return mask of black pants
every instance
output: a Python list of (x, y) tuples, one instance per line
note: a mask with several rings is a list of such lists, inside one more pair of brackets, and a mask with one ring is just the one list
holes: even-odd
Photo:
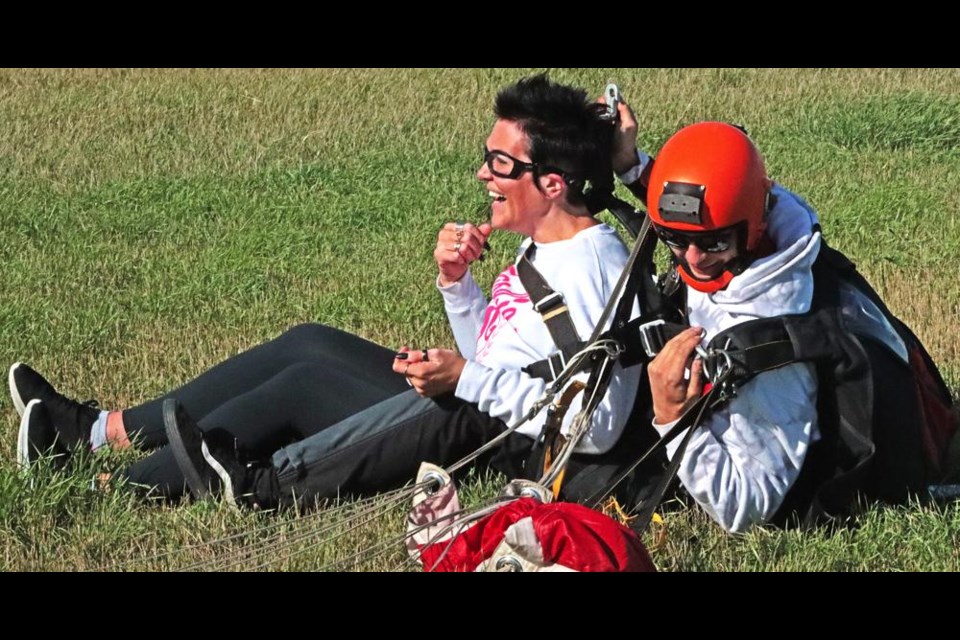
[[(123, 413), (131, 437), (139, 435), (148, 447), (165, 444), (161, 410), (162, 401), (169, 396), (178, 399), (197, 420), (202, 430), (223, 429), (234, 435), (247, 455), (262, 462), (251, 470), (248, 486), (236, 488), (263, 508), (351, 494), (362, 495), (396, 488), (413, 479), (423, 460), (447, 467), (505, 430), (507, 425), (450, 394), (435, 398), (421, 398), (391, 369), (394, 352), (342, 331), (319, 325), (302, 325), (272, 341), (230, 359), (168, 395)], [(612, 451), (600, 456), (574, 455), (568, 465), (563, 498), (574, 501), (588, 501), (635, 459), (644, 443), (655, 438), (645, 406), (643, 413)], [(512, 478), (538, 479), (542, 474), (542, 450), (530, 437), (514, 434), (502, 445), (478, 460)], [(185, 482), (170, 451), (162, 448), (127, 470), (128, 480), (171, 499), (185, 494)], [(629, 482), (619, 489), (631, 491)]]
[[(508, 428), (503, 422), (480, 411), (476, 405), (450, 395), (422, 399), (411, 389), (368, 408), (310, 437), (282, 448), (273, 455), (269, 464), (250, 473), (247, 486), (241, 488), (248, 502), (265, 508), (298, 503), (307, 505), (319, 498), (331, 498), (347, 495), (364, 495), (396, 488), (414, 479), (421, 462), (428, 461), (443, 467), (453, 464)], [(656, 434), (650, 427), (629, 431), (612, 451), (602, 455), (575, 454), (568, 463), (561, 498), (570, 501), (591, 503), (645, 450), (640, 438), (652, 442)], [(478, 458), (476, 463), (494, 468), (510, 478), (539, 479), (543, 474), (543, 450), (539, 443), (524, 435), (511, 434), (503, 444)], [(659, 460), (632, 475), (618, 487), (616, 495), (627, 502), (634, 501), (646, 486)], [(636, 480), (643, 477), (642, 487)]]
[[(465, 402), (450, 394), (434, 398), (422, 398), (409, 389), (349, 417), (305, 439), (286, 446), (275, 452), (266, 466), (252, 470), (240, 492), (247, 494), (247, 501), (266, 508), (296, 504), (308, 506), (317, 499), (351, 495), (364, 495), (396, 488), (414, 479), (421, 462), (427, 461), (446, 468), (506, 430), (507, 425), (479, 410), (477, 404)], [(641, 455), (658, 439), (650, 425), (652, 411), (649, 393), (641, 393), (627, 427), (615, 447), (602, 455), (574, 454), (568, 462), (560, 499), (594, 505), (608, 492), (629, 508), (651, 492), (662, 474), (665, 457), (662, 452), (627, 474)], [(543, 475), (543, 448), (540, 442), (520, 434), (511, 434), (497, 447), (477, 458), (474, 464), (491, 467), (510, 478), (537, 480)]]
[[(281, 447), (308, 437), (409, 388), (402, 377), (392, 371), (393, 351), (348, 333), (324, 325), (311, 324), (294, 327), (276, 339), (226, 360), (195, 379), (161, 397), (122, 413), (128, 435), (150, 450), (167, 444), (160, 407), (166, 398), (178, 399), (204, 430), (223, 429), (233, 434), (247, 453), (255, 458), (268, 458)], [(132, 483), (156, 489), (163, 496), (176, 497), (186, 493), (184, 480), (170, 450), (160, 449), (127, 470), (126, 475)]]

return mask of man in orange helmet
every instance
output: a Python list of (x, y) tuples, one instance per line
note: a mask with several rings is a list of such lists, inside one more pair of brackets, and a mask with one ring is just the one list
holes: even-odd
[[(834, 369), (824, 369), (816, 358), (787, 359), (751, 378), (695, 429), (683, 450), (677, 473), (686, 491), (726, 530), (740, 533), (755, 524), (784, 521), (796, 517), (807, 522), (844, 513), (857, 492), (889, 501), (903, 501), (909, 493), (925, 490), (933, 477), (922, 446), (924, 425), (905, 429), (894, 423), (922, 424), (924, 401), (937, 408), (949, 407), (949, 394), (931, 361), (924, 371), (941, 381), (928, 397), (916, 401), (914, 353), (927, 357), (921, 346), (887, 310), (859, 275), (855, 286), (817, 276), (816, 282), (836, 284), (846, 306), (834, 316), (856, 317), (867, 326), (859, 333), (872, 339), (851, 347), (867, 373), (843, 378), (844, 388), (862, 389), (872, 411), (853, 429), (844, 424), (848, 404), (856, 412), (860, 397), (843, 397), (829, 412), (821, 401), (833, 399)], [(814, 291), (817, 257), (842, 255), (823, 245), (817, 215), (804, 200), (768, 178), (760, 152), (740, 127), (720, 122), (702, 122), (682, 128), (665, 143), (655, 161), (636, 149), (637, 121), (626, 103), (619, 103), (620, 124), (613, 165), (622, 182), (646, 202), (654, 231), (672, 253), (676, 269), (671, 273), (685, 299), (677, 309), (689, 327), (665, 343), (648, 367), (654, 414), (653, 427), (664, 437), (705, 390), (704, 350), (754, 320), (812, 315), (821, 306), (823, 283)], [(938, 428), (941, 445), (948, 440), (956, 425), (945, 417)], [(799, 354), (812, 340), (790, 336)], [(682, 438), (667, 444), (667, 455), (673, 459)], [(857, 329), (830, 322), (844, 335)], [(890, 393), (884, 393), (877, 381), (879, 375), (887, 381)], [(874, 351), (873, 343), (889, 344), (888, 352)]]

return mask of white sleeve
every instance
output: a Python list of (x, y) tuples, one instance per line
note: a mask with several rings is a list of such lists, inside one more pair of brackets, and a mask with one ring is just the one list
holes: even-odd
[[(812, 364), (799, 363), (762, 373), (746, 384), (728, 406), (711, 417), (704, 428), (698, 429), (689, 442), (678, 470), (678, 476), (689, 494), (727, 531), (738, 533), (772, 519), (797, 478), (816, 429), (816, 378)], [(667, 446), (667, 453), (671, 460), (682, 439), (682, 435)], [(663, 435), (672, 425), (657, 425), (653, 426)]]
[(458, 348), (462, 357), (470, 361), (475, 357), (477, 337), (482, 327), (487, 301), (482, 291), (469, 270), (460, 280), (450, 286), (444, 287), (440, 285), (438, 276), (437, 287), (443, 297), (446, 314)]
[(632, 167), (626, 172), (617, 176), (623, 185), (630, 185), (637, 182), (651, 160), (650, 156), (638, 149), (637, 152), (637, 164)]
[[(481, 411), (501, 420), (509, 426), (517, 422), (543, 394), (547, 383), (541, 379), (533, 377), (517, 369), (494, 369), (468, 359), (458, 382), (455, 395), (463, 400), (476, 403)], [(520, 432), (535, 436), (539, 433), (545, 414), (541, 412), (538, 419), (527, 424)]]

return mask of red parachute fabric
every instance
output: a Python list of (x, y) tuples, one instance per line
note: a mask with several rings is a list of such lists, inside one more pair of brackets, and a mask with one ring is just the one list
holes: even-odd
[(636, 533), (595, 510), (573, 503), (542, 503), (531, 498), (521, 498), (502, 507), (479, 521), (452, 540), (439, 541), (424, 548), (420, 557), (425, 571), (474, 571), (492, 566), (480, 566), (495, 554), (512, 556), (516, 567), (522, 561), (527, 570), (558, 570), (590, 572), (647, 572), (656, 570), (647, 552)]

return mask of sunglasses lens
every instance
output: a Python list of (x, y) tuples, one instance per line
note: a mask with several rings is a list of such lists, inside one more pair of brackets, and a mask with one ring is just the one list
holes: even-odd
[(662, 237), (662, 239), (669, 247), (681, 250), (685, 250), (689, 246), (689, 242), (672, 237)]
[(705, 252), (712, 253), (716, 253), (723, 252), (729, 249), (732, 243), (732, 233), (728, 232), (720, 235), (708, 236), (694, 239), (698, 247)]
[(680, 250), (685, 250), (689, 245), (689, 237), (682, 234), (677, 233), (661, 228), (657, 228), (656, 231), (661, 240), (667, 245), (672, 248)]
[(731, 230), (716, 234), (702, 235), (686, 234), (658, 227), (656, 230), (661, 240), (671, 248), (683, 251), (687, 249), (691, 243), (695, 244), (700, 250), (709, 253), (719, 253), (729, 250), (733, 245), (735, 232)]

